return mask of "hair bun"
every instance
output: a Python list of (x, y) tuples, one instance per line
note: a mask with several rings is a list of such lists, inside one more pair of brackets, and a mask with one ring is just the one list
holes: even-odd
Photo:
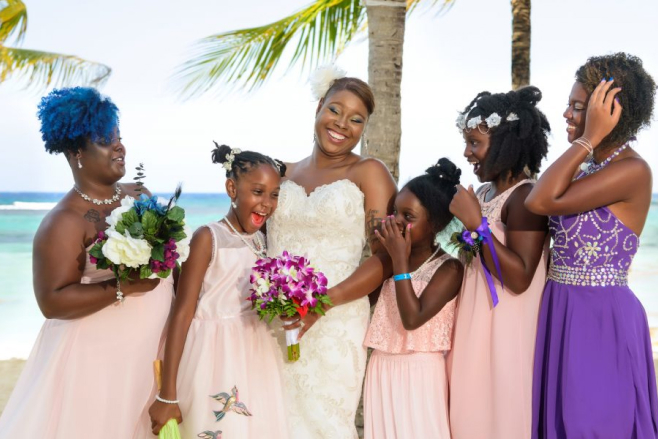
[(461, 170), (450, 160), (447, 158), (440, 158), (437, 163), (426, 170), (426, 172), (431, 178), (437, 182), (444, 182), (452, 185), (456, 185), (460, 183)]
[(227, 162), (232, 149), (230, 146), (224, 145), (220, 145), (214, 141), (215, 147), (212, 151), (212, 162), (216, 164), (223, 164)]
[(540, 102), (542, 98), (542, 92), (537, 87), (533, 86), (527, 86), (519, 89), (513, 92), (517, 95), (519, 102), (529, 104), (535, 107), (539, 101)]

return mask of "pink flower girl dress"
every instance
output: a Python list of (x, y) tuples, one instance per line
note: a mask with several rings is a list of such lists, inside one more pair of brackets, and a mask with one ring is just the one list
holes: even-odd
[[(248, 301), (251, 271), (258, 257), (244, 242), (253, 240), (254, 235), (237, 235), (222, 221), (208, 224), (213, 238), (213, 250), (211, 260), (205, 274), (195, 314), (189, 329), (180, 363), (177, 380), (177, 393), (183, 418), (179, 427), (183, 438), (212, 437), (251, 439), (271, 438), (288, 439), (287, 419), (283, 399), (281, 372), (283, 358), (266, 322), (260, 320)], [(265, 238), (257, 231), (263, 243)]]
[[(448, 381), (445, 356), (450, 349), (455, 307), (455, 300), (448, 302), (440, 311), (420, 328), (410, 331), (404, 329), (398, 308), (394, 281), (391, 277), (385, 281), (363, 344), (374, 349), (367, 369), (364, 393), (364, 423), (366, 439), (390, 439), (417, 438), (450, 439), (448, 415)], [(417, 295), (421, 294), (436, 271), (451, 255), (445, 254), (417, 270), (412, 279), (413, 288)]]

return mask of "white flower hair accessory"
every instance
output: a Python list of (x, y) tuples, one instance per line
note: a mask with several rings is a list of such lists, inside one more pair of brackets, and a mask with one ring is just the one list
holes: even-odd
[(241, 149), (237, 148), (233, 148), (230, 153), (226, 154), (225, 158), (226, 158), (227, 161), (222, 165), (229, 173), (232, 169), (233, 162), (235, 158), (235, 155), (242, 153)]
[(485, 122), (490, 129), (499, 125), (502, 119), (496, 112), (494, 112), (485, 119)]
[(309, 81), (311, 86), (312, 93), (315, 100), (318, 100), (324, 97), (329, 89), (336, 80), (347, 76), (345, 71), (334, 64), (319, 66), (311, 76)]
[(467, 122), (466, 124), (467, 128), (472, 129), (476, 128), (479, 125), (483, 122), (481, 116), (475, 116), (477, 117), (470, 118)]
[(466, 129), (466, 114), (459, 114), (456, 120), (456, 125), (459, 130), (462, 131)]
[(510, 122), (514, 121), (518, 121), (519, 119), (518, 115), (516, 113), (512, 112), (510, 112), (506, 118), (506, 121)]

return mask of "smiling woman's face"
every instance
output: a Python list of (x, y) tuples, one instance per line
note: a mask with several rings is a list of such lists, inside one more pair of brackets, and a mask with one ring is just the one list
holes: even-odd
[(325, 97), (317, 111), (315, 123), (315, 132), (319, 148), (326, 154), (330, 156), (342, 155), (351, 152), (360, 140), (368, 119), (368, 114), (366, 106), (358, 96), (347, 90), (340, 90)]
[(585, 127), (587, 105), (589, 96), (581, 83), (575, 82), (570, 93), (567, 107), (563, 114), (567, 123), (567, 128), (566, 128), (569, 144), (583, 135)]

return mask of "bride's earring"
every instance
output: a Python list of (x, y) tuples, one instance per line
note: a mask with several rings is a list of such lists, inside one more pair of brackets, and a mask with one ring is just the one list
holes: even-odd
[(81, 163), (79, 156), (77, 159), (77, 165), (79, 169), (83, 168), (82, 164)]
[(236, 209), (238, 207), (236, 202), (234, 201), (232, 201), (231, 204), (232, 208)]

